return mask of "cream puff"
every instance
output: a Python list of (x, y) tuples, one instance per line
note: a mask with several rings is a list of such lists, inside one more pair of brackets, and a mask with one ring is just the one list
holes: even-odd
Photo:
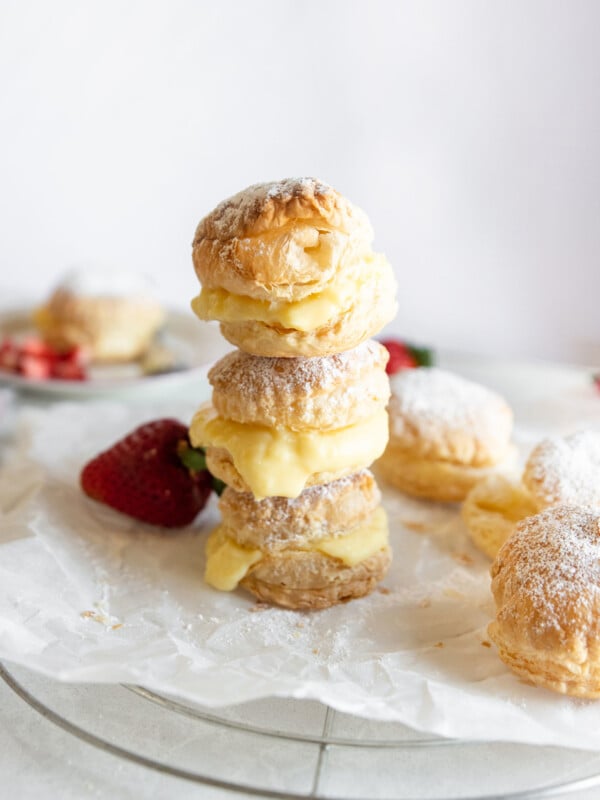
[(376, 333), (396, 315), (395, 282), (392, 269), (385, 257), (372, 251), (373, 232), (366, 215), (331, 187), (314, 178), (297, 178), (251, 186), (223, 202), (198, 224), (193, 243), (193, 263), (202, 288), (191, 307), (202, 320), (219, 320), (223, 335), (233, 344), (251, 354), (272, 357), (322, 356), (352, 349)]
[(493, 560), (500, 548), (512, 534), (516, 524), (526, 517), (536, 514), (538, 509), (530, 494), (525, 488), (519, 479), (499, 474), (490, 474), (477, 483), (468, 494), (462, 506), (462, 515), (471, 538), (476, 546)]
[(387, 521), (373, 477), (368, 471), (361, 471), (325, 485), (310, 487), (296, 498), (268, 497), (258, 501), (250, 493), (239, 493), (227, 487), (220, 500), (222, 522), (211, 534), (207, 542), (205, 580), (215, 588), (230, 592), (240, 584), (260, 600), (295, 609), (312, 609), (323, 608), (368, 594), (385, 574), (390, 562)]
[(555, 504), (573, 504), (600, 507), (600, 432), (591, 430), (582, 430), (564, 438), (554, 436), (543, 440), (532, 451), (527, 461), (523, 475), (523, 482), (540, 510)]
[(33, 321), (44, 340), (59, 351), (82, 345), (88, 350), (94, 363), (127, 362), (141, 357), (148, 349), (156, 333), (165, 320), (165, 313), (160, 304), (153, 298), (146, 281), (139, 276), (121, 272), (100, 272), (91, 270), (71, 272), (58, 286), (45, 304), (34, 312)]
[(587, 507), (559, 505), (547, 509), (518, 523), (512, 536), (503, 546), (492, 566), (492, 589), (496, 606), (496, 619), (489, 625), (488, 634), (497, 646), (500, 658), (518, 675), (537, 685), (562, 693), (587, 698), (600, 698), (600, 515), (597, 510)]
[(385, 480), (408, 494), (437, 501), (456, 502), (463, 500), (468, 492), (482, 477), (497, 469), (507, 467), (515, 457), (515, 448), (511, 445), (512, 413), (506, 402), (498, 395), (484, 387), (437, 368), (406, 369), (394, 378), (390, 406), (390, 439), (384, 455), (377, 463), (377, 470)]
[(234, 351), (218, 362), (209, 372), (209, 380), (213, 387), (212, 402), (200, 408), (189, 427), (192, 445), (206, 447), (207, 466), (214, 475), (239, 492), (252, 492), (256, 498), (276, 496), (296, 497), (308, 486), (327, 483), (369, 466), (384, 450), (388, 435), (386, 406), (389, 396), (389, 383), (385, 371), (388, 355), (386, 349), (372, 339), (349, 351), (330, 356), (296, 359), (256, 357), (240, 351)]
[(589, 430), (583, 430), (564, 438), (555, 436), (543, 440), (530, 452), (521, 480), (493, 476), (478, 483), (467, 496), (463, 505), (463, 516), (472, 539), (481, 550), (493, 558), (504, 541), (509, 537), (517, 522), (545, 508), (560, 504), (600, 507), (600, 433)]

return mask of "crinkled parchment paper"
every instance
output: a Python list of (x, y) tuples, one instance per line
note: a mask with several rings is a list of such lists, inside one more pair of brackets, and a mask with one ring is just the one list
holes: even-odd
[[(385, 495), (395, 560), (387, 579), (370, 597), (321, 612), (295, 612), (257, 606), (245, 592), (219, 593), (203, 584), (204, 541), (217, 516), (215, 504), (203, 512), (193, 529), (170, 533), (138, 524), (84, 497), (78, 487), (78, 472), (85, 461), (142, 421), (166, 414), (189, 420), (195, 405), (170, 404), (167, 409), (102, 403), (59, 404), (46, 411), (28, 411), (21, 417), (18, 443), (0, 474), (0, 656), (65, 681), (137, 683), (204, 704), (218, 706), (271, 695), (318, 699), (340, 710), (380, 720), (397, 720), (426, 732), (473, 739), (508, 740), (600, 749), (600, 703), (571, 700), (524, 684), (504, 667), (487, 639), (486, 628), (493, 611), (489, 586), (489, 562), (470, 545), (456, 507), (415, 502), (391, 491)], [(571, 430), (586, 423), (600, 427), (600, 398), (579, 388), (572, 397), (555, 398), (522, 412), (527, 424), (517, 431), (524, 453), (543, 432)]]

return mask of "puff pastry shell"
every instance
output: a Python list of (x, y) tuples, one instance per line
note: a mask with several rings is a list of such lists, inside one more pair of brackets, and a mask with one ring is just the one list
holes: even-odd
[(489, 636), (497, 645), (500, 658), (517, 674), (537, 685), (565, 694), (588, 698), (600, 698), (600, 515), (591, 508), (561, 505), (548, 509), (517, 524), (515, 531), (499, 552), (492, 566), (492, 589), (496, 606), (496, 620), (489, 625)]

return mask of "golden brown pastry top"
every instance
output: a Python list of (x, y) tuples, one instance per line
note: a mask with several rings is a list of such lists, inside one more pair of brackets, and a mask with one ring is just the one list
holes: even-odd
[(593, 644), (597, 652), (600, 633), (600, 515), (592, 509), (576, 506), (558, 505), (518, 523), (512, 536), (503, 546), (492, 566), (492, 588), (497, 608), (496, 627), (503, 641), (520, 652), (534, 650), (547, 651), (554, 658), (567, 658), (579, 664), (588, 660), (588, 648)]
[(278, 427), (284, 426), (295, 430), (340, 428), (370, 417), (382, 409), (389, 398), (389, 382), (385, 371), (388, 355), (387, 349), (372, 339), (351, 350), (331, 356), (308, 358), (270, 358), (254, 356), (239, 350), (228, 354), (213, 366), (208, 375), (213, 388), (213, 405), (220, 416), (239, 422)]
[(532, 451), (525, 466), (523, 481), (540, 509), (559, 504), (585, 505), (596, 507), (600, 507), (600, 431), (582, 430), (564, 438), (553, 436), (542, 441)]
[(353, 264), (369, 251), (373, 233), (366, 215), (330, 186), (314, 178), (290, 178), (283, 181), (253, 185), (221, 203), (198, 224), (193, 243), (193, 263), (200, 281), (205, 289), (223, 289), (231, 293), (261, 299), (299, 300), (318, 291), (331, 280), (343, 263)]
[(368, 220), (362, 211), (354, 206), (343, 196), (329, 185), (313, 177), (300, 177), (271, 182), (254, 184), (222, 202), (198, 224), (193, 242), (194, 246), (204, 239), (217, 239), (221, 241), (256, 236), (296, 221), (308, 221), (350, 233), (359, 225), (368, 226)]
[(473, 466), (483, 466), (495, 464), (507, 455), (512, 428), (512, 411), (502, 398), (487, 388), (435, 367), (404, 370), (393, 379), (390, 406), (390, 445), (405, 450), (413, 456), (446, 461)]

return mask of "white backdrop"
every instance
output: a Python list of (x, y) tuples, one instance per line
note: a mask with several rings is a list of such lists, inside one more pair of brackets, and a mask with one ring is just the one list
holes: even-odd
[(263, 0), (259, 2), (205, 0), (2, 2), (0, 6), (0, 303), (43, 297), (69, 265), (94, 263), (133, 268), (153, 275), (167, 304), (186, 307), (197, 286), (191, 267), (190, 244), (196, 222), (222, 198), (255, 181), (312, 173), (333, 184), (369, 213), (376, 231), (376, 246), (392, 260), (400, 283), (400, 311), (393, 330), (417, 341), (484, 352), (600, 362), (600, 45), (600, 3), (579, 1), (413, 2)]

